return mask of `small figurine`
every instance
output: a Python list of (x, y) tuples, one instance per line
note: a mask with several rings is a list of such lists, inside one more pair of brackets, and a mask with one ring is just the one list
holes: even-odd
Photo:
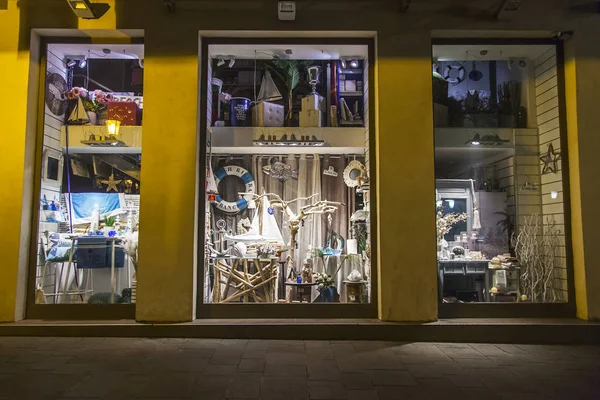
[(312, 260), (308, 259), (307, 259), (303, 262), (302, 277), (302, 283), (313, 283), (312, 262)]

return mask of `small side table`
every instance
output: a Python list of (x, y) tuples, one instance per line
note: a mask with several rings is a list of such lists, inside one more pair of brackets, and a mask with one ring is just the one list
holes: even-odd
[(346, 303), (357, 303), (361, 304), (364, 303), (368, 303), (367, 289), (366, 285), (368, 281), (360, 281), (356, 282), (345, 280), (343, 283), (345, 287), (345, 294), (344, 298)]
[(318, 284), (316, 283), (299, 283), (287, 281), (286, 280), (285, 285), (291, 288), (290, 298), (289, 301), (291, 302), (295, 301), (311, 303), (312, 299), (312, 288)]

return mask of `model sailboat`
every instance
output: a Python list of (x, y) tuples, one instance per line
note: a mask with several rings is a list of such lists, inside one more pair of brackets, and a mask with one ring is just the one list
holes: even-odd
[(262, 81), (260, 89), (258, 96), (256, 100), (257, 103), (269, 101), (281, 100), (283, 98), (280, 92), (275, 84), (269, 71), (267, 69), (264, 75)]
[(90, 122), (89, 117), (84, 107), (82, 100), (78, 96), (77, 100), (77, 104), (75, 106), (68, 119), (68, 124), (75, 125), (81, 125), (86, 124)]
[(279, 228), (276, 220), (273, 214), (269, 213), (269, 210), (272, 209), (266, 196), (261, 199), (261, 204), (257, 211), (251, 224), (250, 230), (247, 233), (233, 236), (225, 235), (225, 239), (240, 242), (244, 242), (249, 244), (262, 243), (269, 242), (267, 243), (284, 244), (281, 232)]

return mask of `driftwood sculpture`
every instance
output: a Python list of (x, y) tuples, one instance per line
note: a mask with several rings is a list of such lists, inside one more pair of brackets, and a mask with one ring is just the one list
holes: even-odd
[[(252, 193), (255, 202), (266, 196), (272, 207), (282, 209), (288, 218), (288, 227), (290, 239), (286, 247), (290, 252), (287, 265), (287, 277), (291, 272), (295, 272), (294, 267), (294, 256), (296, 241), (296, 237), (303, 220), (314, 214), (330, 214), (336, 212), (339, 206), (344, 206), (344, 203), (325, 200), (317, 201), (311, 204), (300, 207), (296, 214), (291, 210), (290, 205), (298, 201), (309, 200), (319, 195), (318, 193), (312, 195), (308, 197), (300, 197), (289, 201), (285, 201), (278, 195), (274, 193), (266, 193), (259, 195)], [(250, 193), (239, 193), (245, 195)]]

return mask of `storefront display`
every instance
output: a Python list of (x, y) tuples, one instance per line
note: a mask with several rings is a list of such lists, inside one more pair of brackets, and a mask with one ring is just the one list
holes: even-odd
[[(142, 73), (138, 60), (120, 56), (125, 53), (143, 57), (143, 45), (118, 46), (113, 53), (108, 46), (84, 44), (48, 44), (47, 49), (48, 71), (43, 148), (42, 183), (40, 190), (40, 217), (37, 234), (37, 257), (34, 305), (75, 304), (126, 304), (135, 303), (139, 217), (139, 200), (141, 157), (141, 128), (142, 82), (134, 77)], [(83, 67), (71, 62), (72, 54), (89, 54)]]
[[(267, 41), (250, 45), (210, 44), (207, 51), (211, 56), (207, 70), (212, 90), (208, 92), (207, 192), (204, 285), (204, 303), (369, 303), (370, 274), (366, 249), (370, 241), (368, 147), (369, 127), (363, 115), (367, 100), (364, 91), (367, 87), (368, 45), (269, 45)], [(339, 85), (347, 78), (342, 68), (342, 59), (351, 54), (355, 59), (352, 74), (360, 80), (360, 88), (345, 94), (354, 100), (344, 108)], [(234, 65), (222, 63), (220, 53), (235, 57)], [(360, 222), (351, 219), (358, 211), (364, 214)], [(341, 121), (353, 122), (343, 127)]]
[(553, 45), (514, 46), (481, 44), (461, 47), (457, 45), (434, 45), (433, 81), (435, 108), (437, 242), (439, 298), (441, 303), (509, 302), (545, 303), (564, 302), (568, 301), (564, 232), (559, 232), (565, 219), (562, 200), (553, 194), (562, 189), (561, 154), (553, 149), (560, 144), (560, 124), (557, 105), (549, 108), (549, 104), (558, 104), (557, 94), (553, 88), (556, 84), (556, 53)]

